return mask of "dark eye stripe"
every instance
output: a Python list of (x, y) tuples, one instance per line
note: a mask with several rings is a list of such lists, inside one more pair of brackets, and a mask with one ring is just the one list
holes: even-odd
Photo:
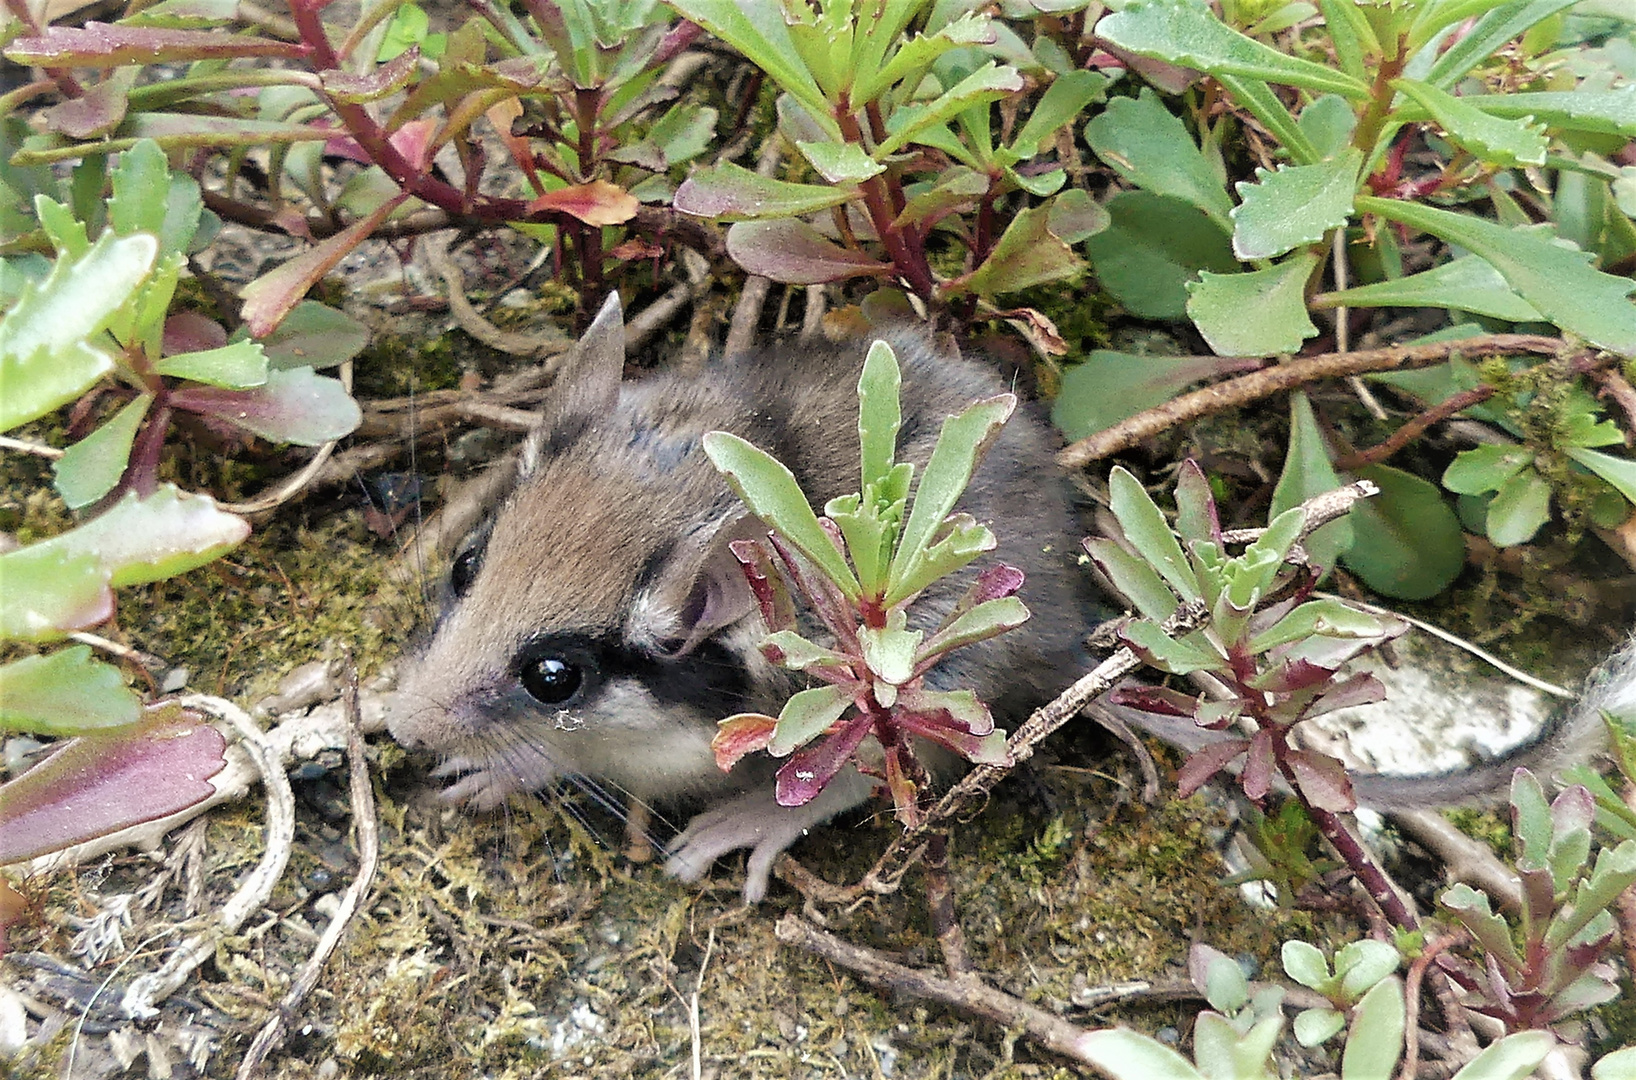
[(582, 696), (596, 692), (593, 684), (622, 678), (639, 682), (660, 702), (688, 705), (706, 712), (719, 711), (722, 717), (740, 709), (747, 701), (750, 689), (749, 673), (735, 653), (715, 641), (705, 641), (686, 656), (672, 659), (634, 649), (611, 637), (568, 633), (539, 635), (524, 644), (515, 655), (513, 670), (519, 673), (545, 656), (578, 660), (587, 684), (579, 690)]

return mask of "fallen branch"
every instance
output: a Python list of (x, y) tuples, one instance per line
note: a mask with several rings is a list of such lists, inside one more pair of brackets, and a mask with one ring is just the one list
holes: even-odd
[(1301, 357), (1185, 394), (1070, 445), (1057, 455), (1058, 464), (1073, 470), (1135, 446), (1140, 441), (1199, 418), (1242, 405), (1322, 379), (1426, 366), (1447, 360), (1451, 355), (1530, 353), (1554, 356), (1570, 346), (1562, 338), (1519, 334), (1491, 334), (1450, 341)]

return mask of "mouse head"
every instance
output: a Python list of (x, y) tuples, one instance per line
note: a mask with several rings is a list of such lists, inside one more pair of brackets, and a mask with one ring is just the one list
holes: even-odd
[(747, 531), (744, 513), (706, 461), (698, 443), (703, 431), (729, 421), (711, 414), (706, 394), (690, 409), (642, 407), (634, 387), (621, 387), (625, 355), (621, 307), (616, 294), (611, 296), (557, 377), (523, 450), (516, 487), (488, 522), (456, 552), (449, 571), (443, 610), (431, 639), (404, 674), (404, 707), (389, 723), (396, 739), (449, 754), (461, 766), (491, 773), (478, 795), (492, 803), (495, 785), (530, 788), (566, 771), (608, 776), (653, 795), (665, 794), (639, 778), (621, 777), (617, 757), (643, 758), (642, 746), (667, 747), (679, 726), (699, 730), (707, 744), (714, 720), (733, 712), (743, 698), (757, 654), (725, 633), (753, 610), (753, 599), (725, 544)]

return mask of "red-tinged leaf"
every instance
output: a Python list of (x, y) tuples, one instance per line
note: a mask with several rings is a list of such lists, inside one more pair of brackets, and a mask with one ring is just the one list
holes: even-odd
[(1191, 754), (1177, 773), (1178, 795), (1184, 798), (1194, 793), (1226, 765), (1245, 751), (1250, 745), (1247, 739), (1231, 739), (1226, 741), (1210, 744)]
[(1111, 703), (1128, 706), (1152, 714), (1192, 718), (1197, 714), (1197, 699), (1170, 688), (1134, 685), (1125, 685), (1115, 689), (1110, 696)]
[(574, 185), (548, 192), (530, 203), (528, 209), (531, 214), (562, 213), (594, 226), (607, 226), (618, 225), (633, 219), (641, 205), (637, 199), (621, 187), (600, 179), (584, 184)]
[(1062, 356), (1068, 354), (1069, 346), (1051, 319), (1034, 308), (1020, 307), (996, 311), (993, 317), (1005, 319), (1011, 326), (1019, 331), (1028, 342), (1046, 356)]
[(1285, 758), (1295, 775), (1296, 784), (1302, 796), (1315, 807), (1339, 813), (1349, 812), (1356, 808), (1356, 800), (1342, 761), (1328, 755), (1309, 751), (1290, 751)]
[(6, 810), (0, 821), (0, 865), (46, 854), (124, 828), (179, 812), (215, 794), (209, 779), (224, 767), (222, 734), (197, 716), (171, 704), (152, 708), (150, 722), (115, 733), (73, 739), (28, 772), (0, 788), (0, 803)]
[(175, 391), (170, 400), (174, 408), (218, 418), (271, 441), (313, 446), (346, 436), (361, 422), (361, 410), (337, 379), (317, 375), (308, 367), (268, 371), (266, 384), (241, 391), (208, 386), (187, 386)]
[(974, 763), (1010, 765), (1013, 761), (1007, 750), (1004, 732), (991, 729), (993, 721), (989, 720), (990, 731), (982, 735), (972, 734), (946, 713), (929, 714), (900, 712), (896, 717), (898, 723), (916, 735), (936, 743)]
[(1310, 718), (1340, 709), (1374, 703), (1387, 699), (1386, 687), (1374, 676), (1366, 671), (1355, 674), (1316, 698), (1303, 713), (1303, 718)]
[(756, 713), (741, 713), (729, 717), (718, 722), (718, 731), (711, 744), (717, 765), (724, 772), (728, 772), (745, 755), (764, 750), (770, 742), (777, 722), (774, 717)]
[(409, 196), (400, 194), (320, 244), (249, 283), (240, 291), (244, 302), (241, 314), (253, 338), (262, 338), (270, 334), (313, 286), (348, 253), (371, 234)]
[(680, 212), (716, 220), (737, 221), (765, 218), (792, 218), (836, 206), (857, 197), (856, 190), (826, 185), (799, 184), (763, 177), (750, 170), (729, 163), (718, 167), (702, 169), (678, 186), (672, 205)]
[(324, 91), (334, 100), (344, 103), (362, 103), (377, 100), (403, 89), (409, 82), (416, 70), (420, 54), (419, 45), (413, 45), (401, 54), (367, 74), (360, 75), (338, 70), (328, 70), (318, 73)]
[(309, 51), (305, 45), (221, 32), (122, 26), (89, 21), (82, 27), (51, 26), (39, 35), (17, 39), (3, 51), (6, 58), (25, 66), (103, 68), (250, 57), (272, 57), (294, 60), (304, 59)]
[(1275, 693), (1289, 693), (1318, 686), (1333, 676), (1334, 670), (1313, 664), (1304, 659), (1297, 659), (1274, 666), (1252, 680), (1249, 684), (1255, 689)]
[(39, 114), (47, 130), (58, 132), (78, 140), (100, 138), (114, 131), (125, 119), (128, 102), (129, 80), (116, 77), (111, 77), (90, 88), (78, 98), (72, 98), (44, 110)]
[(850, 759), (858, 747), (872, 731), (872, 719), (867, 715), (859, 714), (821, 742), (797, 751), (777, 772), (775, 790), (777, 804), (788, 807), (802, 806), (816, 797)]
[(740, 221), (729, 228), (726, 244), (729, 255), (746, 271), (786, 284), (818, 284), (864, 275), (884, 275), (891, 272), (891, 266), (878, 262), (864, 253), (843, 248), (831, 242), (805, 223), (797, 220)]
[(731, 541), (728, 548), (740, 564), (746, 579), (756, 599), (766, 626), (771, 633), (793, 628), (795, 621), (794, 606), (781, 577), (774, 569), (766, 549), (761, 543), (755, 540), (744, 539)]
[(513, 133), (513, 123), (522, 116), (523, 110), (519, 97), (509, 97), (492, 105), (486, 110), (485, 115), (507, 149), (514, 163), (523, 170), (534, 190), (542, 189), (532, 147), (528, 139)]
[(945, 691), (930, 690), (917, 683), (903, 689), (899, 694), (900, 716), (913, 717), (918, 722), (950, 726), (977, 736), (986, 736), (995, 730), (991, 711), (969, 690)]
[(1241, 778), (1241, 786), (1247, 796), (1258, 803), (1265, 798), (1271, 788), (1276, 769), (1276, 765), (1271, 732), (1267, 729), (1261, 729), (1251, 738)]
[(429, 168), (434, 149), (433, 137), (438, 133), (440, 122), (428, 117), (411, 120), (390, 133), (388, 140), (404, 159), (416, 168), (423, 171)]
[(168, 316), (164, 324), (162, 350), (164, 356), (193, 352), (203, 352), (219, 348), (227, 344), (227, 333), (219, 322), (196, 312), (184, 311)]

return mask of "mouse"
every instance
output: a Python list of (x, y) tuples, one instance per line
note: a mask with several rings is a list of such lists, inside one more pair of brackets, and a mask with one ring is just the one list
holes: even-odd
[[(785, 463), (815, 506), (858, 488), (857, 382), (871, 337), (843, 343), (804, 343), (720, 360), (698, 374), (658, 373), (626, 381), (622, 307), (612, 293), (547, 392), (499, 507), (453, 552), (431, 632), (405, 658), (388, 730), (403, 746), (439, 756), (444, 797), (481, 811), (499, 807), (511, 794), (573, 783), (611, 807), (702, 806), (666, 848), (666, 871), (686, 881), (700, 881), (721, 856), (747, 848), (744, 899), (763, 899), (775, 858), (810, 829), (869, 800), (879, 781), (849, 766), (804, 807), (778, 806), (771, 777), (778, 762), (756, 755), (723, 773), (710, 746), (719, 720), (743, 711), (775, 714), (802, 683), (758, 649), (767, 629), (729, 543), (765, 534), (707, 460), (701, 440), (712, 429), (738, 434)], [(1041, 414), (1024, 405), (1003, 428), (956, 508), (992, 527), (999, 549), (915, 599), (910, 626), (934, 627), (984, 567), (1001, 561), (1022, 569), (1030, 619), (1016, 630), (954, 652), (926, 677), (933, 689), (973, 689), (1010, 730), (1089, 669), (1086, 637), (1106, 611), (1077, 558), (1080, 536), (1065, 477), (1051, 460), (1060, 442)], [(1350, 773), (1358, 803), (1384, 812), (1503, 802), (1516, 767), (1528, 767), (1544, 779), (1607, 748), (1600, 710), (1636, 714), (1636, 641), (1616, 652), (1588, 682), (1585, 697), (1529, 741), (1500, 757), (1453, 773), (1408, 776)], [(902, 369), (902, 416), (897, 457), (924, 469), (942, 421), (977, 400), (1008, 391), (993, 367), (959, 353), (922, 328), (902, 325), (882, 330)], [(1174, 718), (1103, 704), (1127, 723), (1186, 751), (1229, 736)], [(944, 778), (958, 766), (932, 749), (926, 758)]]
[[(743, 898), (762, 899), (775, 858), (811, 828), (868, 800), (879, 782), (849, 766), (804, 807), (778, 806), (771, 780), (776, 761), (746, 759), (724, 774), (710, 746), (720, 720), (741, 711), (775, 714), (802, 682), (760, 653), (765, 626), (729, 542), (764, 534), (702, 451), (706, 431), (736, 433), (785, 463), (815, 506), (858, 489), (857, 384), (870, 339), (839, 344), (808, 343), (723, 359), (696, 375), (658, 373), (627, 381), (622, 308), (612, 293), (552, 384), (520, 454), (512, 487), (489, 518), (453, 553), (431, 634), (406, 659), (389, 731), (403, 746), (437, 754), (446, 797), (483, 811), (512, 795), (566, 782), (642, 807), (687, 804), (704, 807), (667, 846), (667, 871), (696, 882), (726, 853), (748, 848)], [(1032, 615), (1019, 629), (956, 651), (926, 677), (933, 689), (972, 689), (1007, 729), (1056, 695), (1085, 669), (1091, 586), (1081, 567), (1067, 480), (1051, 460), (1059, 442), (1043, 418), (1024, 406), (1002, 429), (956, 508), (993, 528), (999, 549), (925, 591), (910, 604), (911, 626), (935, 627), (982, 569), (1001, 561), (1024, 571), (1021, 597)], [(924, 330), (906, 325), (882, 330), (900, 365), (902, 410), (897, 457), (923, 471), (943, 421), (977, 400), (1008, 392), (994, 367), (958, 353)]]

